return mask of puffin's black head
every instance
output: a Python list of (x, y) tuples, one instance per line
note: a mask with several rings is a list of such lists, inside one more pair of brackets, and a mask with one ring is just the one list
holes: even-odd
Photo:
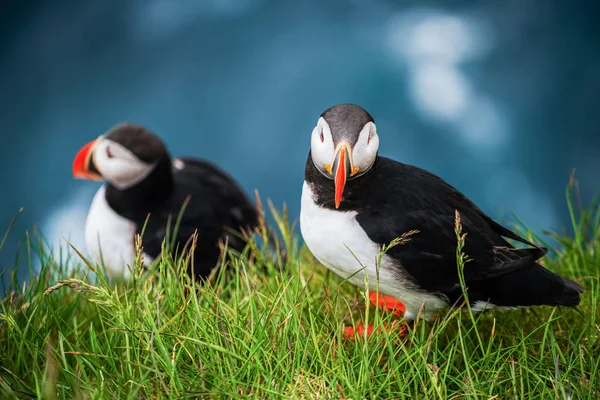
[(377, 156), (379, 141), (374, 121), (370, 114), (359, 106), (348, 104), (340, 104), (332, 107), (323, 112), (312, 132), (311, 147), (312, 162), (322, 174), (335, 181), (335, 203), (337, 209), (340, 205), (346, 181), (362, 175), (371, 168)]
[(165, 145), (157, 136), (145, 128), (134, 124), (124, 123), (114, 127), (105, 134), (83, 147), (75, 157), (73, 165), (73, 177), (78, 178), (96, 180), (106, 180), (119, 189), (123, 189), (133, 186), (147, 176), (161, 160), (170, 157)]

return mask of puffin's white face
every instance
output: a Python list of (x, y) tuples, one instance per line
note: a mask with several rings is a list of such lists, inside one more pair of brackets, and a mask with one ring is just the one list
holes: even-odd
[(367, 172), (373, 165), (377, 156), (379, 145), (379, 139), (374, 122), (370, 121), (363, 126), (355, 142), (350, 132), (347, 138), (345, 132), (332, 133), (329, 124), (322, 116), (313, 130), (311, 140), (311, 152), (312, 160), (319, 171), (329, 178), (335, 180), (336, 192), (336, 208), (341, 200), (343, 189), (347, 180), (357, 177)]
[[(158, 161), (144, 161), (121, 143), (111, 139), (111, 134), (105, 136), (101, 136), (97, 139), (89, 143), (80, 150), (76, 156), (73, 165), (73, 174), (75, 178), (79, 178), (93, 180), (105, 180), (117, 188), (122, 190), (130, 187), (141, 181), (150, 174), (157, 164)], [(130, 141), (130, 145), (137, 146), (138, 150), (147, 144), (148, 136), (136, 140)]]
[(142, 180), (151, 172), (155, 165), (155, 163), (150, 164), (142, 161), (126, 148), (120, 144), (108, 139), (101, 139), (95, 147), (93, 157), (95, 167), (102, 177), (119, 189), (125, 189), (136, 184)]
[(311, 152), (313, 162), (324, 175), (334, 180), (331, 169), (337, 155), (342, 147), (346, 147), (348, 158), (352, 167), (352, 172), (351, 177), (359, 176), (368, 171), (373, 164), (377, 156), (379, 145), (379, 139), (376, 130), (376, 125), (372, 122), (368, 122), (359, 133), (357, 141), (353, 145), (345, 141), (340, 141), (335, 144), (328, 124), (322, 116), (313, 130), (311, 140)]

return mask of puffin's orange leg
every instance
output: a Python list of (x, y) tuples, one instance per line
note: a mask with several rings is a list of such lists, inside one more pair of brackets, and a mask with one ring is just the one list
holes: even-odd
[(393, 313), (394, 316), (399, 317), (403, 316), (405, 311), (405, 307), (403, 303), (393, 297), (389, 296), (382, 295), (375, 292), (370, 292), (369, 297), (371, 304), (383, 310), (386, 310)]
[[(353, 326), (349, 326), (345, 327), (344, 332), (344, 337), (352, 340), (356, 337), (360, 337), (364, 335), (366, 329), (368, 337), (372, 335), (375, 329), (372, 324), (365, 328), (365, 327), (362, 323), (355, 328)], [(394, 330), (398, 330), (401, 336), (406, 333), (407, 327), (405, 323), (401, 323), (397, 321), (393, 321), (390, 325), (386, 322), (383, 323), (383, 328), (386, 332), (390, 332)], [(377, 328), (377, 332), (381, 332), (382, 328), (381, 326)]]
[[(403, 303), (393, 297), (379, 294), (374, 292), (369, 292), (369, 299), (371, 304), (383, 310), (386, 310), (390, 312), (396, 317), (400, 317), (404, 315), (405, 307)], [(344, 338), (353, 339), (357, 336), (364, 335), (365, 329), (367, 332), (367, 336), (370, 336), (374, 330), (373, 324), (365, 327), (362, 323), (355, 328), (351, 326), (344, 327)], [(388, 332), (395, 329), (399, 329), (401, 335), (405, 334), (407, 327), (405, 323), (397, 324), (395, 320), (389, 327), (387, 322), (383, 322), (383, 328)], [(383, 329), (380, 327), (376, 329), (379, 332)]]

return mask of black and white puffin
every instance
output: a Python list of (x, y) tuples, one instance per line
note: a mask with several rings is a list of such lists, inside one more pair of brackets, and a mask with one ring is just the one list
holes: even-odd
[[(473, 310), (480, 311), (485, 308), (548, 305), (577, 306), (583, 291), (581, 286), (546, 269), (537, 262), (548, 251), (526, 240), (493, 220), (456, 189), (439, 177), (417, 167), (404, 164), (378, 155), (379, 139), (374, 121), (368, 112), (356, 105), (339, 104), (324, 111), (312, 132), (311, 147), (306, 165), (302, 194), (300, 223), (303, 239), (314, 256), (329, 269), (358, 286), (363, 286), (366, 272), (371, 291), (376, 289), (376, 262), (379, 247), (410, 231), (417, 230), (405, 244), (392, 247), (381, 259), (379, 275), (379, 293), (386, 296), (379, 299), (392, 308), (404, 311), (404, 320), (411, 322), (422, 308), (422, 317), (428, 319), (440, 309), (462, 301), (462, 291), (458, 277), (456, 257), (455, 210), (460, 214), (463, 231), (467, 233), (464, 251), (472, 260), (464, 266), (464, 278)], [(527, 248), (517, 249), (508, 242), (507, 238), (523, 243)]]
[(242, 250), (246, 243), (235, 231), (253, 228), (257, 223), (257, 213), (255, 208), (235, 181), (222, 170), (208, 162), (192, 158), (183, 157), (172, 159), (164, 143), (154, 134), (144, 127), (124, 122), (114, 127), (105, 134), (84, 146), (75, 157), (73, 164), (73, 177), (82, 179), (106, 181), (94, 197), (86, 220), (85, 237), (87, 249), (94, 262), (102, 262), (110, 272), (128, 276), (135, 257), (134, 240), (135, 234), (141, 234), (146, 222), (142, 237), (144, 263), (148, 264), (158, 257), (169, 225), (171, 233), (188, 196), (190, 200), (185, 207), (176, 234), (176, 247), (181, 251), (185, 246), (189, 246), (192, 235), (197, 231), (197, 244), (194, 252), (193, 265), (188, 265), (188, 272), (196, 278), (206, 277), (217, 264), (221, 251), (219, 241), (227, 242), (230, 249)]

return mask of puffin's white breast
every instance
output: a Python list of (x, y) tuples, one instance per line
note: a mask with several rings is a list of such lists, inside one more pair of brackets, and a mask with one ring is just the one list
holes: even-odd
[[(85, 234), (86, 246), (92, 260), (100, 265), (102, 259), (106, 268), (113, 273), (122, 274), (127, 277), (131, 274), (128, 265), (132, 266), (135, 259), (134, 239), (136, 231), (136, 224), (118, 214), (109, 206), (105, 196), (106, 187), (102, 186), (97, 192), (92, 202), (86, 221)], [(153, 260), (145, 253), (144, 258), (147, 263)]]
[[(308, 183), (304, 181), (301, 203), (300, 226), (303, 239), (312, 253), (320, 262), (343, 278), (360, 287), (364, 287), (365, 272), (368, 276), (368, 283), (371, 290), (375, 290), (377, 283), (377, 261), (379, 254), (378, 245), (369, 238), (356, 219), (357, 212), (353, 211), (346, 212), (326, 209), (317, 205), (314, 200), (314, 195)], [(432, 311), (446, 305), (443, 301), (436, 296), (415, 289), (413, 284), (402, 278), (399, 262), (384, 254), (380, 262), (379, 275), (379, 292), (394, 297), (403, 302), (406, 308), (405, 318), (410, 319), (415, 317), (423, 303)]]

